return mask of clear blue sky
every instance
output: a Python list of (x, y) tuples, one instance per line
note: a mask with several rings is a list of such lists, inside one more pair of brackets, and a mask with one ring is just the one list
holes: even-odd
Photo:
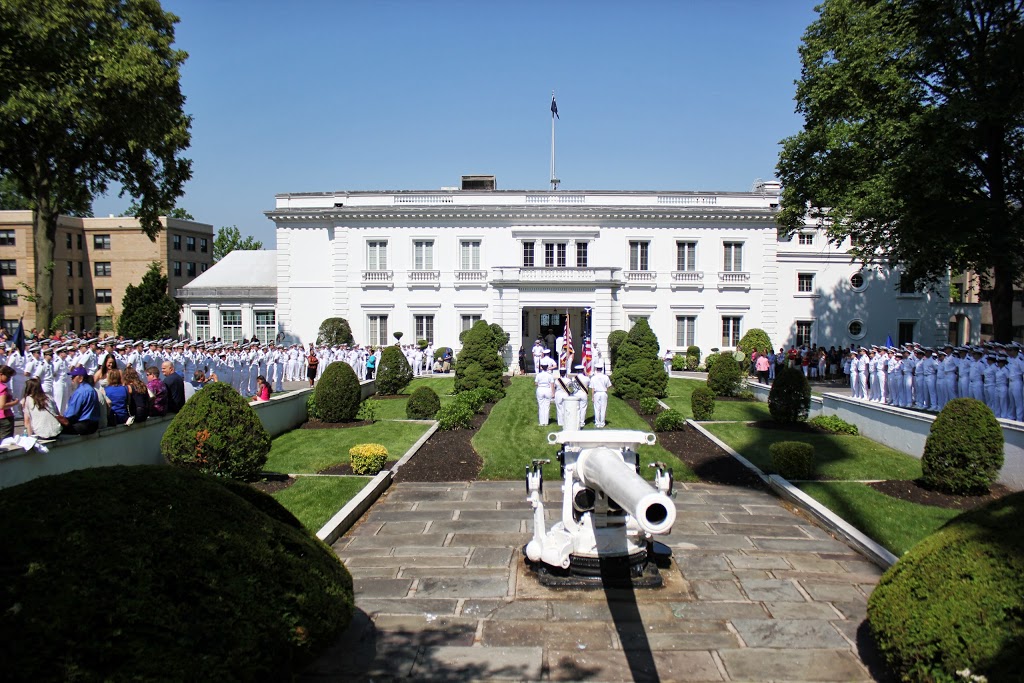
[[(815, 15), (812, 0), (678, 0), (674, 2), (571, 1), (553, 2), (374, 1), (164, 0), (164, 7), (180, 17), (176, 45), (190, 53), (181, 77), (188, 113), (193, 116), (192, 143), (193, 176), (179, 205), (215, 228), (230, 224), (274, 247), (273, 224), (263, 216), (277, 193), (303, 191), (429, 189), (458, 185), (461, 174), (495, 174), (500, 189), (547, 189), (550, 163), (550, 95), (555, 90), (561, 119), (557, 122), (557, 171), (564, 189), (748, 190), (755, 179), (774, 177), (780, 140), (801, 128), (793, 103), (800, 38)], [(96, 201), (96, 216), (123, 212), (131, 200), (113, 195)]]

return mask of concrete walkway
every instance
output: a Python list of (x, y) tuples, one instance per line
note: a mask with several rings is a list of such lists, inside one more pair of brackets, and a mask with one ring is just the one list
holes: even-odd
[[(677, 486), (678, 522), (666, 541), (676, 555), (663, 588), (643, 590), (555, 590), (541, 586), (524, 566), (520, 548), (530, 537), (530, 510), (523, 483), (514, 482), (396, 484), (334, 548), (354, 576), (357, 613), (347, 635), (307, 672), (304, 681), (438, 679), (442, 680), (733, 681), (850, 681), (873, 680), (858, 643), (866, 643), (865, 602), (881, 572), (876, 566), (786, 508), (772, 494), (711, 484), (686, 484)], [(544, 488), (547, 500), (561, 499), (557, 482)]]

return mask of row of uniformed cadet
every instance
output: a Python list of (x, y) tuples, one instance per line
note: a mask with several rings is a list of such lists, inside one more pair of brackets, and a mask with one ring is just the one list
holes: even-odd
[(850, 378), (852, 397), (908, 408), (939, 411), (953, 398), (970, 397), (984, 402), (998, 418), (1024, 421), (1024, 346), (1015, 342), (1009, 344), (987, 343), (982, 346), (946, 346), (938, 350), (914, 344), (903, 347), (863, 347), (849, 355), (844, 364)]
[(589, 394), (593, 394), (595, 427), (601, 428), (605, 426), (609, 390), (612, 386), (610, 378), (605, 374), (603, 361), (597, 361), (593, 375), (586, 375), (581, 364), (576, 367), (577, 372), (571, 375), (564, 370), (553, 372), (549, 365), (542, 362), (538, 364), (539, 369), (535, 374), (536, 395), (538, 406), (538, 423), (542, 426), (548, 425), (550, 420), (550, 405), (554, 401), (556, 412), (556, 421), (559, 426), (566, 427), (567, 413), (565, 409), (565, 401), (570, 395), (579, 397), (578, 429), (582, 429), (585, 424)]

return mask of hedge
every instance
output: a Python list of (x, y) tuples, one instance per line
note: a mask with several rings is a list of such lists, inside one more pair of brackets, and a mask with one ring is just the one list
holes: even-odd
[(926, 486), (952, 494), (970, 494), (987, 492), (998, 476), (1004, 461), (1004, 439), (1002, 430), (993, 413), (984, 403), (971, 398), (960, 398), (949, 401), (933, 422), (922, 457), (923, 481)]
[(705, 421), (712, 420), (715, 407), (715, 397), (713, 392), (708, 387), (704, 386), (695, 388), (691, 395), (691, 410), (696, 421)]
[(810, 478), (814, 470), (814, 450), (812, 445), (807, 443), (794, 441), (780, 441), (769, 446), (769, 452), (772, 459), (772, 467), (782, 477), (789, 480), (801, 480)]

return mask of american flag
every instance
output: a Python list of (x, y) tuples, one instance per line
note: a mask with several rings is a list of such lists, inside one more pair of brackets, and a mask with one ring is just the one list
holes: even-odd
[(570, 324), (570, 318), (567, 311), (565, 319), (565, 325), (563, 335), (563, 347), (559, 351), (559, 365), (560, 369), (564, 369), (568, 372), (572, 370), (572, 363), (574, 355), (572, 335)]
[(589, 377), (593, 372), (593, 357), (591, 340), (589, 335), (584, 336), (582, 355), (582, 364), (585, 372)]

